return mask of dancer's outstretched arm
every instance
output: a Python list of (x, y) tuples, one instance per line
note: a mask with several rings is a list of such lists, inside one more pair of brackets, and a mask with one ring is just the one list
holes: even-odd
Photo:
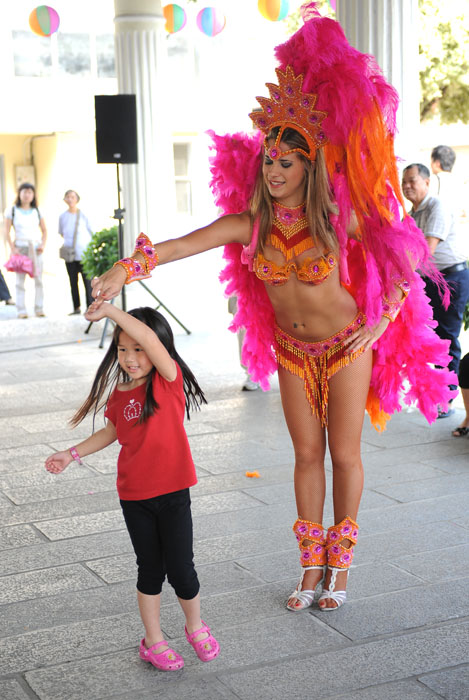
[[(182, 237), (155, 244), (155, 249), (158, 256), (158, 264), (164, 264), (195, 255), (202, 252), (234, 242), (248, 245), (251, 237), (251, 222), (249, 213), (244, 213), (223, 216), (207, 226), (196, 230)], [(96, 300), (109, 300), (118, 295), (126, 281), (126, 269), (120, 265), (116, 265), (101, 276), (92, 280), (93, 295)], [(143, 264), (144, 259), (141, 253), (136, 252), (131, 257)]]

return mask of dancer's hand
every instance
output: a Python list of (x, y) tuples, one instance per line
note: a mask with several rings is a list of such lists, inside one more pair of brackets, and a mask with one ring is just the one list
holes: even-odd
[(346, 348), (346, 355), (351, 354), (363, 347), (365, 352), (372, 347), (375, 342), (379, 339), (386, 329), (390, 322), (388, 318), (383, 316), (377, 325), (373, 326), (362, 326), (343, 342), (343, 344)]
[(45, 461), (45, 467), (48, 472), (59, 474), (74, 460), (68, 450), (55, 453), (48, 457)]
[(96, 301), (100, 304), (105, 300), (111, 299), (117, 296), (121, 291), (125, 283), (127, 277), (125, 268), (121, 265), (116, 265), (99, 277), (96, 277), (91, 280), (92, 294)]
[(111, 304), (102, 300), (97, 299), (90, 305), (84, 315), (85, 319), (91, 322), (95, 322), (109, 316)]

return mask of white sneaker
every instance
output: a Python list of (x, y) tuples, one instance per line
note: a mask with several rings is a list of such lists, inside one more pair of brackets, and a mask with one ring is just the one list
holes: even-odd
[(259, 388), (259, 384), (258, 383), (253, 381), (250, 377), (247, 377), (242, 387), (242, 391), (254, 391), (258, 389)]

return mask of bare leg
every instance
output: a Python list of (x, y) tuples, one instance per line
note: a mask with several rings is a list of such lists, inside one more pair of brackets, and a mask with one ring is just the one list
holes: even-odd
[[(336, 525), (347, 515), (356, 521), (363, 488), (363, 468), (361, 457), (360, 443), (372, 366), (372, 351), (367, 351), (350, 365), (338, 371), (329, 381), (328, 440), (333, 470), (333, 490), (334, 518)], [(337, 574), (336, 590), (346, 590), (347, 571)], [(328, 598), (320, 601), (320, 607), (337, 607), (336, 602)], [(327, 570), (325, 588), (329, 586), (331, 572)], [(349, 540), (345, 540), (341, 542), (346, 548), (351, 544)]]
[[(322, 523), (325, 494), (325, 475), (324, 468), (325, 446), (325, 432), (320, 423), (313, 415), (304, 390), (304, 381), (279, 366), (278, 372), (280, 389), (284, 414), (293, 444), (295, 455), (294, 485), (298, 517), (307, 520), (317, 523)], [(304, 571), (303, 590), (313, 590), (322, 577), (322, 571), (315, 569)], [(288, 600), (289, 605), (295, 605), (293, 597)], [(310, 543), (306, 539), (305, 544)]]
[[(185, 615), (186, 619), (186, 627), (189, 634), (191, 634), (197, 630), (202, 628), (203, 625), (200, 614), (200, 596), (198, 593), (194, 598), (187, 600), (178, 597), (178, 600)], [(194, 638), (194, 641), (199, 641), (209, 636), (207, 632), (203, 632)]]
[[(160, 624), (160, 608), (161, 594), (155, 595), (146, 595), (137, 590), (137, 596), (140, 614), (145, 630), (145, 644), (148, 649), (156, 643), (164, 640)], [(169, 647), (163, 645), (158, 651), (163, 651)]]

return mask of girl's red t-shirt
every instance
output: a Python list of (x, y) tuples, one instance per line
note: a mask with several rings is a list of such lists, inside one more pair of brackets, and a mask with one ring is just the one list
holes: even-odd
[(115, 388), (106, 406), (105, 415), (115, 426), (121, 448), (118, 459), (117, 474), (117, 490), (121, 500), (142, 500), (184, 489), (197, 483), (196, 474), (184, 425), (185, 401), (181, 368), (177, 365), (177, 377), (173, 382), (169, 382), (156, 371), (153, 380), (153, 395), (159, 406), (154, 415), (141, 424), (137, 423), (143, 408), (145, 397), (145, 383), (132, 390), (123, 391)]

